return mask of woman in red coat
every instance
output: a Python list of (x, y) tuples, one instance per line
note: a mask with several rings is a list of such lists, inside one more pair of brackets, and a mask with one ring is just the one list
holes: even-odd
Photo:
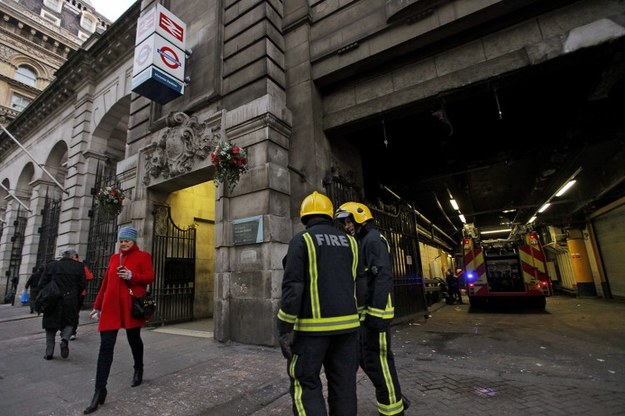
[(85, 409), (84, 414), (92, 413), (97, 409), (99, 404), (103, 404), (107, 394), (106, 386), (112, 363), (117, 335), (120, 328), (125, 328), (134, 361), (134, 373), (131, 386), (135, 387), (142, 383), (143, 371), (143, 344), (140, 333), (145, 321), (131, 317), (131, 301), (130, 288), (136, 297), (142, 297), (146, 291), (146, 285), (153, 283), (154, 277), (151, 254), (140, 250), (136, 244), (137, 236), (137, 230), (130, 225), (119, 229), (118, 238), (121, 251), (112, 255), (90, 315), (92, 319), (99, 319), (98, 329), (101, 340), (98, 358), (95, 385), (95, 392), (90, 406)]

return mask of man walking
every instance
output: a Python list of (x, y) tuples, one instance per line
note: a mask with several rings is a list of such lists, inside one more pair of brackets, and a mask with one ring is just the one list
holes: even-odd
[(364, 203), (348, 202), (339, 207), (334, 218), (341, 221), (349, 234), (358, 238), (362, 259), (366, 272), (366, 288), (364, 315), (364, 325), (361, 331), (361, 366), (375, 387), (379, 415), (403, 415), (410, 403), (402, 394), (391, 348), (390, 323), (394, 316), (393, 295), (393, 280), (390, 247), (387, 240), (373, 225), (373, 217), (369, 208)]
[(306, 228), (294, 236), (290, 242), (284, 264), (281, 301), (277, 319), (281, 350), (287, 361), (293, 415), (327, 415), (320, 373), (323, 366), (328, 383), (328, 400), (329, 414), (339, 416), (352, 416), (357, 414), (356, 374), (358, 367), (358, 330), (360, 326), (357, 299), (363, 299), (356, 290), (358, 286), (356, 280), (364, 277), (358, 254), (358, 246), (355, 239), (332, 225), (333, 209), (331, 201), (323, 194), (314, 191), (302, 201), (299, 217)]
[(46, 332), (46, 348), (44, 359), (49, 360), (53, 359), (55, 344), (56, 333), (60, 331), (61, 339), (60, 349), (62, 358), (67, 358), (69, 354), (69, 340), (78, 317), (77, 309), (80, 293), (86, 288), (86, 279), (83, 265), (73, 260), (77, 255), (76, 249), (70, 248), (63, 251), (61, 259), (47, 264), (39, 283), (40, 291), (53, 279), (60, 289), (61, 298), (48, 309), (43, 311), (42, 327)]

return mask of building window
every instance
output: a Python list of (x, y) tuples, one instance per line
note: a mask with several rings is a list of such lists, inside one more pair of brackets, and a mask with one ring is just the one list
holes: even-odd
[(29, 67), (25, 65), (20, 65), (17, 69), (14, 79), (20, 82), (30, 86), (35, 87), (37, 80), (37, 75), (35, 71)]
[(57, 13), (61, 13), (62, 1), (60, 0), (44, 0), (44, 5), (51, 10)]
[(81, 18), (81, 22), (80, 23), (81, 27), (88, 31), (89, 33), (93, 33), (96, 29), (97, 21), (94, 17), (85, 13), (83, 13)]
[(41, 17), (59, 27), (61, 23), (61, 19), (48, 12), (43, 9), (41, 11)]
[(11, 108), (20, 111), (24, 110), (31, 102), (32, 100), (16, 93), (13, 93), (12, 97), (11, 98)]

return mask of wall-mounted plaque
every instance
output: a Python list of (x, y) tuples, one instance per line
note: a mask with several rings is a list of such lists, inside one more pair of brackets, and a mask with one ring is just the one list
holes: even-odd
[(263, 241), (263, 216), (255, 216), (253, 217), (244, 218), (236, 220), (233, 220), (233, 235), (234, 245), (240, 245), (260, 243)]

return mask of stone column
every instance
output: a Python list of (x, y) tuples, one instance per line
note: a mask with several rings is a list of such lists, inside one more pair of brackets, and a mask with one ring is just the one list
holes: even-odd
[[(267, 95), (226, 113), (226, 134), (227, 140), (245, 148), (248, 153), (250, 171), (243, 175), (238, 185), (230, 192), (222, 185), (217, 189), (215, 241), (216, 253), (216, 288), (214, 317), (215, 325), (215, 338), (221, 341), (231, 340), (249, 344), (276, 345), (275, 317), (277, 313), (276, 299), (279, 293), (282, 275), (282, 259), (286, 253), (291, 234), (290, 203), (290, 182), (288, 170), (288, 141), (291, 131), (289, 118), (283, 102)], [(245, 223), (262, 226), (261, 239), (252, 241), (240, 239), (235, 229), (239, 230)]]

